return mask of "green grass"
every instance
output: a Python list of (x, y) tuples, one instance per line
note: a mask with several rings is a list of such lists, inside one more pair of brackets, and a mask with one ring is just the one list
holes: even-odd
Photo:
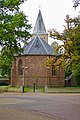
[(49, 92), (52, 93), (80, 93), (80, 87), (51, 87), (53, 88), (49, 88)]
[(20, 87), (18, 85), (17, 87), (11, 86), (0, 86), (0, 92), (19, 92), (20, 91)]
[[(12, 86), (0, 86), (0, 91), (7, 92), (18, 92), (18, 91), (22, 92), (22, 87), (20, 86), (14, 86), (16, 87)], [(24, 90), (25, 94), (27, 92), (33, 92), (33, 87), (28, 87), (24, 86)]]
[(33, 90), (33, 88), (31, 87), (26, 87), (25, 85), (24, 90), (24, 92), (32, 92)]
[[(37, 87), (36, 89), (35, 87), (35, 92), (40, 92), (44, 93), (45, 92), (44, 87)], [(25, 85), (24, 90), (24, 92), (33, 92), (33, 90), (34, 92), (33, 87), (26, 87)]]
[[(80, 93), (80, 87), (48, 87), (48, 93)], [(14, 87), (10, 86), (0, 86), (0, 93), (3, 92), (22, 92), (22, 88), (19, 86)], [(35, 90), (36, 93), (44, 93), (45, 92), (45, 88), (43, 87), (37, 87)], [(24, 90), (25, 94), (27, 92), (33, 92), (33, 87), (26, 87), (25, 85)]]

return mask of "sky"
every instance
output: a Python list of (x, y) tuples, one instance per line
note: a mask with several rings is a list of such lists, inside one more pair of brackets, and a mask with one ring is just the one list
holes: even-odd
[[(37, 16), (40, 8), (42, 14), (43, 20), (47, 31), (51, 29), (55, 29), (61, 32), (64, 28), (63, 25), (65, 25), (65, 20), (64, 22), (65, 17), (67, 14), (71, 16), (69, 17), (77, 17), (79, 13), (78, 14), (79, 10), (80, 5), (76, 10), (71, 6), (73, 6), (73, 2), (72, 1), (74, 0), (27, 0), (24, 4), (20, 5), (21, 11), (23, 11), (25, 14), (26, 15), (28, 16), (29, 23), (32, 24), (33, 29), (37, 18)], [(49, 43), (50, 45), (52, 41), (53, 43), (53, 41), (54, 40), (49, 38)], [(32, 28), (31, 33), (33, 30)]]

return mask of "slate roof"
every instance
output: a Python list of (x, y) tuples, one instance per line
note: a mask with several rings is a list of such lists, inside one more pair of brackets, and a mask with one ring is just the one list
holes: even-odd
[(24, 45), (24, 47), (23, 50), (24, 48), (23, 55), (50, 55), (54, 54), (54, 49), (47, 43), (37, 35), (36, 36), (36, 37), (30, 41), (27, 45)]
[(58, 55), (58, 53), (54, 53), (54, 49), (47, 43), (41, 38), (40, 37), (39, 35), (42, 34), (47, 34), (43, 20), (40, 9), (38, 15), (36, 22), (33, 32), (33, 34), (36, 34), (35, 38), (30, 41), (27, 45), (25, 44), (23, 48), (24, 49), (22, 55)]
[(47, 34), (43, 20), (40, 9), (38, 15), (38, 16), (36, 21), (34, 29), (32, 34)]

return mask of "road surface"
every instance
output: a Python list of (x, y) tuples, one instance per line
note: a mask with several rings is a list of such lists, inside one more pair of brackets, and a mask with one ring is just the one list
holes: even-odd
[(49, 94), (33, 93), (2, 93), (4, 94), (0, 94), (0, 120), (80, 120), (80, 94)]

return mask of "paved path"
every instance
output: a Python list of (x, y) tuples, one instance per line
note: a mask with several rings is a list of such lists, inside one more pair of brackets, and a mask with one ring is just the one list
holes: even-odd
[(4, 94), (0, 94), (0, 120), (80, 120), (80, 94), (39, 94), (32, 94), (27, 93), (23, 94), (19, 93), (20, 94), (6, 93), (2, 93)]

